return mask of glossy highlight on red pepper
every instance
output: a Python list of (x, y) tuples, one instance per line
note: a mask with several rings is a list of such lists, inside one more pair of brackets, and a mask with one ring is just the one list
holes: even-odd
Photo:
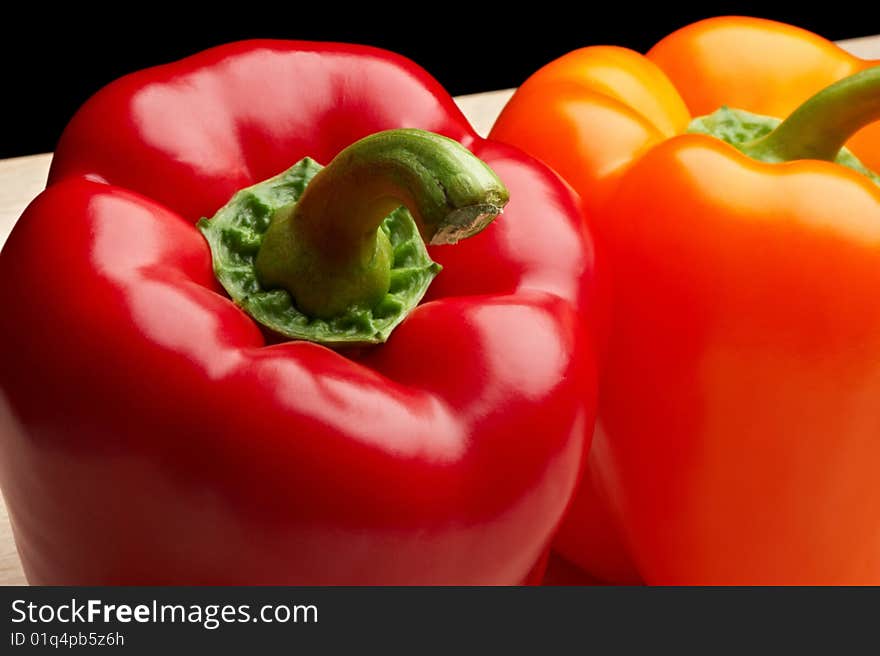
[[(441, 86), (412, 62), (386, 51), (361, 46), (275, 41), (250, 41), (221, 46), (177, 62), (128, 75), (102, 90), (81, 109), (64, 132), (53, 162), (48, 188), (28, 207), (0, 255), (2, 294), (0, 381), (5, 399), (0, 437), (0, 478), (26, 575), (35, 584), (512, 584), (522, 582), (543, 553), (571, 497), (592, 430), (596, 388), (594, 334), (600, 311), (591, 241), (582, 226), (579, 200), (552, 171), (512, 147), (479, 139)], [(213, 274), (208, 246), (193, 224), (216, 211), (238, 190), (276, 174), (307, 155), (324, 165), (345, 147), (368, 134), (400, 127), (428, 130), (457, 140), (490, 165), (511, 192), (504, 214), (483, 232), (453, 247), (429, 247), (431, 257), (444, 267), (422, 302), (382, 346), (335, 351), (309, 342), (272, 340), (224, 295)]]

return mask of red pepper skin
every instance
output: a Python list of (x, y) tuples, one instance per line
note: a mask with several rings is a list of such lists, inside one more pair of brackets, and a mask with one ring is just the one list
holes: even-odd
[[(7, 405), (0, 435), (0, 478), (26, 574), (33, 584), (509, 584), (522, 582), (546, 548), (576, 485), (595, 414), (596, 374), (593, 332), (601, 313), (591, 241), (583, 231), (579, 200), (553, 172), (511, 147), (479, 139), (443, 89), (418, 66), (389, 52), (359, 46), (253, 40), (219, 47), (172, 64), (130, 74), (99, 92), (71, 121), (58, 147), (47, 188), (26, 210), (1, 254), (0, 381)], [(234, 191), (278, 172), (307, 154), (326, 164), (341, 148), (370, 133), (397, 127), (420, 127), (457, 139), (492, 166), (512, 192), (505, 214), (479, 235), (457, 245), (430, 249), (444, 267), (423, 303), (381, 347), (341, 353), (305, 341), (269, 344), (251, 319), (222, 295), (213, 275), (208, 247), (192, 223), (216, 210)]]

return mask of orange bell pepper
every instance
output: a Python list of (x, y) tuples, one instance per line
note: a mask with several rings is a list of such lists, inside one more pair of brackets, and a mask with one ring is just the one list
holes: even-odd
[[(494, 127), (491, 138), (516, 145), (551, 165), (581, 193), (612, 267), (614, 305), (604, 367), (599, 424), (583, 482), (555, 543), (561, 554), (606, 581), (660, 584), (880, 584), (880, 185), (880, 124), (880, 78), (879, 62), (862, 61), (815, 35), (788, 25), (756, 19), (723, 16), (687, 26), (660, 42), (645, 56), (620, 47), (591, 47), (575, 51), (541, 69), (519, 88)], [(781, 124), (740, 112), (710, 114), (723, 106), (787, 119)], [(861, 163), (840, 149), (844, 142)]]

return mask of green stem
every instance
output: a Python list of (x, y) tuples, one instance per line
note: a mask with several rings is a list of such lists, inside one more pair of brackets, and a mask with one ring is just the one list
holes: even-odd
[(451, 244), (479, 232), (501, 212), (509, 193), (492, 170), (456, 141), (417, 129), (400, 129), (376, 133), (349, 146), (311, 180), (297, 203), (276, 214), (263, 240), (255, 262), (260, 283), (267, 288), (284, 288), (290, 292), (298, 308), (310, 317), (333, 318), (353, 307), (373, 307), (389, 290), (392, 257), (390, 241), (379, 228), (385, 218), (401, 204), (410, 211), (424, 240), (432, 244)]
[(740, 150), (757, 159), (778, 162), (804, 159), (834, 161), (848, 139), (864, 126), (880, 119), (880, 66), (869, 68), (841, 80), (822, 90), (806, 101), (771, 132), (765, 136), (742, 146)]

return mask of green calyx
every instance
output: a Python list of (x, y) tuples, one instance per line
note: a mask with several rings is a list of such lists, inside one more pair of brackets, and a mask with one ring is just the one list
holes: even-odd
[(283, 336), (331, 345), (384, 342), (392, 330), (406, 317), (405, 309), (415, 307), (440, 269), (430, 258), (408, 211), (401, 207), (392, 212), (384, 221), (380, 229), (392, 253), (388, 289), (373, 306), (353, 306), (331, 319), (314, 318), (300, 311), (289, 291), (281, 288), (267, 288), (259, 281), (255, 261), (274, 216), (289, 212), (289, 207), (299, 199), (306, 186), (322, 167), (310, 158), (305, 158), (280, 175), (240, 191), (210, 220), (202, 219), (198, 226), (210, 245), (215, 275), (232, 299), (260, 324)]
[(337, 346), (383, 342), (417, 305), (441, 267), (430, 259), (422, 237), (433, 243), (453, 243), (478, 232), (500, 213), (507, 200), (507, 191), (490, 168), (455, 141), (421, 130), (393, 130), (369, 136), (341, 152), (326, 168), (307, 157), (280, 175), (240, 191), (210, 220), (202, 219), (198, 225), (211, 247), (215, 275), (234, 301), (257, 321), (281, 336)]
[(880, 176), (866, 167), (854, 154), (844, 147), (847, 140), (861, 128), (880, 119), (880, 67), (873, 67), (841, 80), (821, 91), (806, 101), (785, 120), (724, 107), (709, 115), (695, 118), (688, 127), (688, 132), (710, 135), (732, 145), (745, 154), (759, 161), (777, 163), (801, 159), (815, 159), (835, 162), (859, 172), (880, 186)]

